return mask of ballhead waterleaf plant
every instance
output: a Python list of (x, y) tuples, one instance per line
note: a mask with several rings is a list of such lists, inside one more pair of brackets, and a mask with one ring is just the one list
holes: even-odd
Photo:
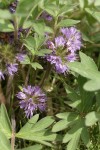
[(99, 52), (100, 44), (100, 31), (99, 27), (100, 19), (100, 2), (97, 0), (41, 0), (1, 0), (0, 3), (0, 150), (100, 150), (100, 82), (100, 56)]

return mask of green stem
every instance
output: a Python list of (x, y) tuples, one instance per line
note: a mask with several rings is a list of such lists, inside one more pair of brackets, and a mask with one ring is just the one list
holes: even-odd
[[(25, 86), (27, 86), (28, 82), (31, 69), (31, 65), (30, 64), (28, 70), (25, 81)], [(31, 58), (31, 62), (35, 61), (36, 60), (34, 56)]]
[(58, 18), (59, 17), (55, 18), (54, 28), (52, 29), (54, 29), (53, 40), (55, 38), (57, 30)]
[(25, 82), (25, 86), (27, 86), (29, 78), (30, 70), (31, 70), (31, 66), (30, 64), (26, 77)]
[(37, 70), (34, 70), (32, 77), (31, 83), (34, 85), (35, 85), (35, 82), (37, 74)]
[(18, 20), (16, 16), (14, 16), (14, 36), (15, 42), (18, 38)]
[(14, 76), (9, 76), (7, 84), (6, 95), (6, 97), (7, 101), (6, 102), (9, 109), (11, 95), (12, 88), (12, 84)]
[(41, 80), (39, 85), (41, 86), (39, 87), (43, 87), (43, 86), (45, 82), (48, 78), (51, 71), (52, 67), (49, 62), (48, 65), (47, 69), (44, 74), (42, 80)]

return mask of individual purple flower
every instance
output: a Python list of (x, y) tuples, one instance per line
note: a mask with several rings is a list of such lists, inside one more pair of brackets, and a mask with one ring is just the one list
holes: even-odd
[(5, 78), (2, 71), (0, 69), (0, 80), (4, 80)]
[(22, 99), (26, 99), (27, 98), (25, 93), (21, 92), (20, 91), (17, 95), (17, 98)]
[(52, 50), (56, 49), (55, 48), (55, 46), (53, 42), (51, 41), (49, 41), (46, 43), (48, 48)]
[(71, 53), (66, 56), (66, 60), (69, 62), (73, 62), (77, 60), (77, 55), (75, 53)]
[(48, 62), (49, 62), (54, 65), (54, 67), (57, 73), (62, 74), (60, 73), (64, 73), (64, 75), (66, 71), (67, 72), (68, 71), (68, 67), (64, 64), (59, 56), (53, 55), (48, 55), (46, 58)]
[(47, 61), (51, 63), (51, 64), (55, 64), (60, 61), (60, 57), (58, 57), (55, 55), (54, 55), (50, 54), (52, 55), (47, 55), (46, 57)]
[(24, 109), (26, 117), (29, 118), (31, 118), (36, 111), (38, 110), (42, 112), (43, 111), (45, 111), (46, 107), (46, 101), (47, 99), (45, 93), (41, 90), (39, 86), (34, 86), (28, 85), (27, 87), (23, 87), (21, 92), (17, 92), (19, 93), (16, 95), (19, 100), (20, 98), (20, 100), (19, 104), (21, 109)]
[(25, 60), (26, 54), (18, 53), (16, 57), (16, 58), (19, 62), (23, 62)]
[(56, 63), (55, 66), (56, 72), (60, 74), (63, 73), (64, 74), (69, 71), (68, 67), (64, 64), (62, 63), (58, 64), (60, 63)]
[(9, 75), (14, 75), (18, 70), (18, 64), (16, 63), (11, 64), (13, 63), (9, 64), (7, 64), (7, 70)]
[(59, 36), (55, 38), (55, 45), (56, 49), (58, 47), (64, 47), (65, 43), (65, 40), (63, 36)]
[(73, 52), (77, 51), (75, 50), (80, 50), (81, 46), (82, 46), (81, 39), (81, 35), (79, 31), (74, 27), (69, 27), (71, 28), (62, 28), (61, 31), (65, 37), (66, 39), (66, 44), (68, 51)]

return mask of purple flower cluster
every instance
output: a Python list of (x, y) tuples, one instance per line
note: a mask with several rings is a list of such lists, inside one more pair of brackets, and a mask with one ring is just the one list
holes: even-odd
[(34, 86), (28, 85), (27, 87), (23, 87), (23, 88), (21, 92), (18, 92), (17, 97), (19, 100), (20, 98), (20, 102), (19, 102), (21, 110), (22, 109), (24, 109), (25, 113), (27, 118), (31, 118), (36, 111), (39, 110), (42, 112), (43, 111), (45, 111), (46, 107), (46, 101), (47, 99), (45, 93), (43, 93), (39, 86)]
[(82, 45), (81, 42), (81, 35), (79, 31), (74, 27), (69, 27), (71, 28), (62, 28), (61, 31), (61, 35), (55, 38), (53, 42), (52, 41), (48, 41), (47, 43), (47, 47), (52, 50), (52, 54), (46, 56), (47, 61), (51, 63), (54, 67), (57, 73), (64, 73), (64, 74), (69, 71), (68, 67), (67, 66), (67, 62), (75, 62), (73, 61), (77, 60), (77, 55), (76, 53), (78, 49), (79, 51)]
[(10, 4), (9, 9), (9, 10), (11, 13), (15, 13), (18, 3), (18, 0), (15, 0), (14, 2)]
[(16, 72), (17, 74), (18, 68), (18, 64), (16, 63), (8, 63), (6, 64), (6, 68), (3, 73), (2, 69), (1, 71), (0, 69), (0, 80), (5, 80), (4, 74), (6, 75), (13, 76)]
[(12, 76), (13, 75), (18, 71), (18, 64), (16, 63), (11, 64), (13, 63), (9, 64), (7, 64), (7, 68), (8, 74)]
[(81, 45), (82, 47), (81, 40), (81, 35), (79, 31), (74, 27), (69, 27), (71, 28), (62, 28), (61, 31), (64, 36), (65, 36), (67, 49), (71, 52), (73, 53), (74, 52), (77, 50), (80, 50)]
[(66, 73), (64, 72), (68, 71), (68, 67), (64, 64), (63, 64), (61, 59), (60, 56), (52, 55), (48, 55), (46, 58), (48, 62), (49, 62), (55, 66), (55, 69), (57, 73)]

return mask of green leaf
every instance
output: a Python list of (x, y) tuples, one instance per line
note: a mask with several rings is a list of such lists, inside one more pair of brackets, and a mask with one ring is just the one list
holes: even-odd
[(88, 131), (87, 127), (84, 127), (82, 130), (81, 134), (81, 138), (83, 141), (86, 147), (89, 147), (91, 143), (90, 140), (89, 132)]
[(33, 132), (31, 133), (43, 130), (50, 126), (54, 121), (54, 119), (50, 116), (45, 117), (37, 122), (37, 120), (39, 116), (37, 115), (35, 115), (35, 116), (31, 118), (21, 130), (17, 133), (18, 135), (23, 134), (27, 134), (29, 132)]
[(53, 147), (51, 143), (44, 141), (39, 140), (38, 142), (49, 147)]
[(38, 131), (36, 132), (32, 130), (34, 129), (30, 130), (29, 132), (23, 132), (21, 135), (20, 132), (16, 134), (16, 137), (24, 139), (33, 141), (41, 143), (43, 142), (47, 142), (48, 143), (47, 141), (51, 141), (55, 140), (56, 136), (56, 134), (55, 133), (51, 133), (46, 130)]
[(68, 127), (68, 126), (70, 122), (69, 122), (66, 120), (62, 120), (58, 121), (54, 126), (53, 125), (52, 132), (57, 132), (62, 130)]
[(24, 40), (24, 44), (30, 51), (34, 56), (36, 54), (34, 53), (38, 52), (38, 49), (43, 45), (45, 38), (44, 36), (35, 34), (34, 37), (34, 38), (31, 36), (30, 36)]
[(23, 25), (23, 29), (26, 29), (32, 27), (34, 21), (30, 20), (26, 21), (25, 22)]
[(95, 94), (93, 92), (89, 92), (83, 89), (84, 84), (86, 83), (87, 79), (81, 76), (78, 76), (77, 80), (78, 82), (78, 87), (80, 92), (81, 100), (81, 112), (85, 112), (86, 113), (92, 110), (90, 109), (93, 107), (94, 99)]
[(49, 116), (45, 117), (39, 121), (38, 120), (37, 124), (35, 124), (33, 129), (32, 129), (34, 132), (43, 130), (44, 129), (45, 129), (51, 125), (54, 121), (53, 117)]
[(45, 36), (44, 35), (40, 35), (39, 33), (39, 35), (35, 34), (34, 41), (35, 39), (35, 48), (36, 50), (40, 49), (40, 47), (44, 44), (45, 38)]
[(24, 43), (30, 47), (31, 49), (35, 49), (35, 41), (33, 37), (32, 36), (28, 36), (24, 41)]
[(89, 8), (85, 8), (85, 11), (88, 13), (100, 23), (100, 12), (99, 11), (97, 12), (96, 10), (92, 10)]
[(81, 52), (78, 54), (80, 54), (81, 62), (84, 66), (92, 69), (93, 70), (98, 71), (98, 69), (95, 63), (92, 58), (91, 58), (85, 54)]
[(90, 80), (84, 84), (84, 89), (87, 91), (96, 91), (100, 89), (100, 81), (98, 80)]
[(37, 35), (44, 35), (45, 31), (45, 23), (42, 21), (36, 21), (38, 22), (34, 22), (33, 25), (35, 32), (39, 34)]
[(79, 97), (81, 96), (77, 94), (74, 89), (73, 89), (68, 85), (65, 83), (64, 82), (65, 91), (66, 89), (67, 96), (70, 100), (74, 102), (74, 101), (82, 99)]
[(32, 68), (36, 69), (34, 70), (39, 69), (43, 69), (43, 68), (39, 63), (35, 62), (31, 63)]
[(81, 104), (81, 100), (77, 100), (73, 102), (71, 101), (64, 101), (65, 104), (69, 105), (69, 106), (78, 110), (81, 111), (82, 107)]
[[(43, 144), (49, 146), (53, 146), (48, 142), (46, 141), (53, 141), (55, 140), (57, 135), (53, 133), (49, 132), (48, 132), (46, 128), (48, 128), (54, 121), (54, 119), (53, 118), (49, 116), (42, 119), (36, 123), (35, 123), (37, 121), (37, 117), (39, 116), (35, 116), (35, 118), (31, 118), (33, 119), (28, 121), (34, 121), (34, 123), (32, 125), (30, 125), (27, 123), (16, 135), (16, 137), (28, 140), (30, 140)], [(26, 129), (27, 127), (28, 125), (28, 129)]]
[(57, 6), (57, 5), (54, 4), (50, 2), (51, 3), (45, 3), (45, 5), (41, 8), (43, 9), (51, 15), (51, 16), (56, 17), (58, 15), (59, 9)]
[(77, 113), (73, 112), (63, 112), (65, 113), (60, 113), (55, 116), (58, 117), (58, 118), (66, 120), (70, 122), (71, 121), (75, 120), (77, 117), (78, 116)]
[(59, 27), (67, 27), (72, 26), (80, 22), (79, 20), (67, 19), (63, 20), (61, 20), (58, 24)]
[(100, 91), (96, 92), (95, 91), (96, 103), (97, 111), (100, 112)]
[(17, 149), (18, 150), (40, 150), (44, 147), (42, 145), (36, 144), (37, 145), (26, 147), (27, 148)]
[(25, 134), (27, 131), (27, 134), (30, 130), (31, 132), (32, 127), (35, 125), (39, 118), (39, 114), (37, 114), (30, 119), (29, 120), (20, 130), (18, 134)]
[(7, 19), (7, 20), (12, 18), (12, 16), (10, 12), (8, 10), (0, 9), (0, 19)]
[[(65, 135), (63, 139), (63, 143), (65, 143), (69, 142), (72, 138), (74, 134), (72, 131), (74, 129), (72, 129), (68, 131)], [(71, 132), (72, 132), (72, 133), (71, 134)]]
[(24, 1), (26, 0), (20, 0), (18, 5), (16, 11), (17, 16), (25, 16), (23, 17), (27, 16), (27, 17), (31, 15), (31, 14), (34, 10), (38, 4), (40, 2), (36, 0), (33, 1), (33, 0)]
[(82, 34), (82, 39), (87, 42), (94, 43), (90, 38), (90, 37), (83, 33)]
[(36, 55), (41, 56), (46, 56), (44, 55), (49, 54), (53, 51), (49, 49), (42, 49), (38, 51), (37, 50)]
[(73, 137), (70, 141), (67, 146), (67, 149), (65, 150), (76, 150), (77, 149), (80, 138), (81, 130), (77, 130), (79, 131), (76, 131), (74, 135), (73, 136)]
[(88, 78), (89, 79), (93, 79), (96, 80), (94, 79), (99, 80), (100, 79), (100, 75), (99, 71), (97, 71), (93, 69), (86, 65), (86, 66), (83, 64), (79, 62), (70, 62), (72, 63), (68, 63), (68, 67), (73, 71), (79, 74), (84, 77)]
[[(35, 139), (37, 134), (38, 135), (37, 140), (38, 142), (38, 140), (45, 141), (54, 141), (56, 139), (57, 135), (56, 133), (52, 133), (48, 131), (45, 130), (44, 132), (40, 131), (39, 132), (35, 132), (35, 137), (34, 137)], [(42, 137), (41, 135), (42, 132)]]
[(65, 101), (65, 104), (69, 105), (71, 107), (75, 108), (80, 111), (82, 109), (81, 106), (81, 98), (79, 94), (77, 94), (77, 92), (68, 85), (65, 83), (64, 82), (65, 91), (66, 89), (67, 97), (70, 98), (68, 99), (72, 101), (67, 101), (69, 100)]
[(64, 6), (60, 7), (59, 12), (59, 16), (64, 15), (66, 13), (73, 11), (75, 8), (76, 7), (78, 6), (76, 4), (70, 5), (66, 4), (68, 5), (62, 5)]
[(81, 135), (82, 128), (84, 127), (84, 119), (79, 118), (76, 122), (75, 120), (75, 122), (72, 126), (70, 130), (66, 133), (63, 139), (63, 143), (66, 143), (70, 141), (73, 137), (77, 131), (79, 131)]
[(74, 71), (82, 76), (86, 77), (90, 79), (94, 79), (99, 80), (100, 76), (100, 73), (99, 73), (96, 65), (92, 58), (88, 57), (88, 56), (81, 52), (80, 51), (81, 63), (79, 62), (73, 62), (68, 64), (69, 68), (73, 71)]
[(10, 142), (7, 138), (4, 133), (0, 131), (0, 150), (11, 150)]
[(33, 56), (35, 55), (35, 50), (33, 48), (26, 44), (23, 45), (26, 46), (29, 51), (30, 51)]
[(30, 59), (26, 54), (24, 61), (21, 62), (21, 64), (26, 65), (26, 64), (30, 64)]
[(85, 118), (85, 122), (86, 126), (91, 126), (95, 124), (99, 119), (100, 118), (100, 114), (96, 113), (98, 112), (93, 111), (93, 112), (88, 113)]
[(13, 32), (14, 30), (14, 28), (13, 25), (10, 23), (11, 22), (6, 20), (5, 22), (3, 19), (0, 19), (0, 31), (3, 32)]
[(87, 78), (90, 79), (92, 79), (86, 83), (85, 82), (84, 88), (85, 90), (90, 91), (95, 91), (100, 89), (100, 73), (97, 69), (97, 67), (93, 60), (89, 57), (82, 53), (80, 53), (81, 60), (81, 64), (80, 62), (76, 62), (70, 63), (68, 65), (71, 70), (74, 71), (82, 76)]
[(53, 29), (51, 27), (47, 26), (45, 26), (45, 32), (48, 33), (54, 33)]
[(39, 131), (35, 132), (33, 130), (29, 130), (29, 132), (23, 132), (21, 135), (20, 132), (16, 134), (16, 137), (19, 138), (29, 140), (43, 144), (51, 147), (53, 145), (48, 142), (53, 141), (55, 140), (57, 135), (53, 133), (51, 133), (46, 130)]
[(7, 111), (4, 104), (1, 104), (1, 108), (0, 119), (0, 131), (1, 131), (5, 134), (7, 138), (10, 138), (12, 133), (11, 124), (8, 116)]
[(35, 50), (36, 46), (35, 39), (31, 36), (30, 36), (24, 40), (24, 44), (34, 57), (35, 54)]

